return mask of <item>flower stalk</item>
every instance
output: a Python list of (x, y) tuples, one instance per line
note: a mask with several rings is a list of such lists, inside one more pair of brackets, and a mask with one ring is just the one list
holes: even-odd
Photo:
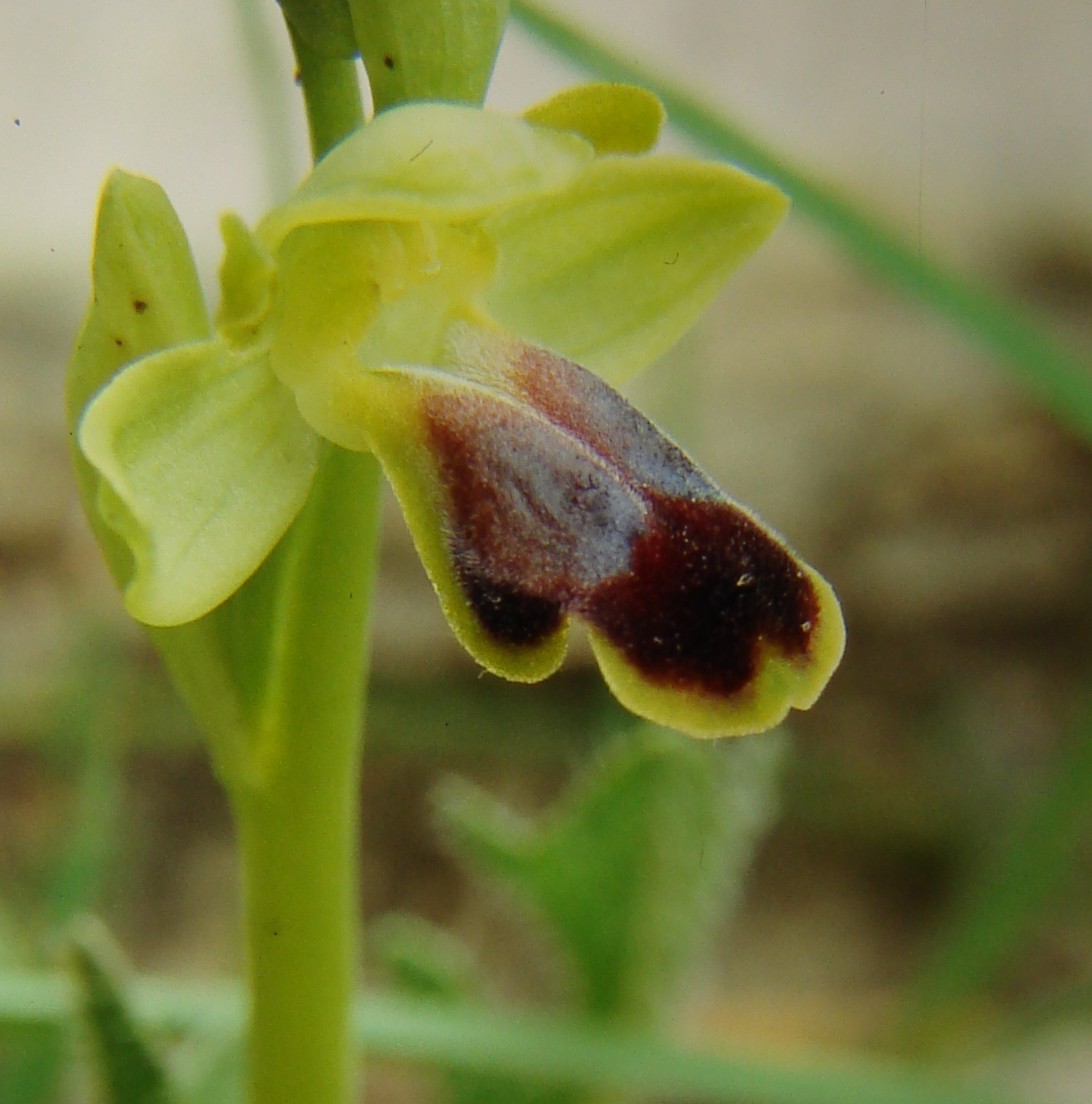
[[(273, 689), (262, 732), (252, 734), (265, 750), (251, 778), (227, 783), (239, 835), (249, 1002), (248, 1099), (256, 1104), (345, 1104), (357, 1094), (358, 1062), (350, 1031), (351, 996), (359, 976), (359, 807), (362, 734), (368, 671), (369, 610), (374, 587), (379, 524), (380, 468), (371, 455), (324, 448), (308, 502), (251, 587), (270, 577), (271, 600), (276, 603), (280, 653), (269, 674)], [(354, 63), (317, 55), (292, 33), (315, 158), (363, 121)]]
[(330, 449), (322, 461), (310, 501), (283, 541), (272, 570), (279, 575), (284, 654), (277, 677), (279, 691), (262, 736), (268, 752), (253, 781), (242, 780), (228, 787), (239, 833), (244, 890), (250, 1020), (249, 1100), (272, 1104), (302, 1100), (338, 1104), (353, 1098), (356, 1062), (349, 1031), (350, 996), (358, 977), (358, 839), (362, 716), (367, 665), (367, 628), (378, 532), (378, 467), (372, 458)]

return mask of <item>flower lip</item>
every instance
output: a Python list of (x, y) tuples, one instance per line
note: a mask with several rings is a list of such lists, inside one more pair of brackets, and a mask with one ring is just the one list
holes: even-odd
[(453, 364), (448, 371), (393, 366), (364, 374), (370, 409), (397, 410), (398, 434), (373, 415), (374, 445), (403, 505), (415, 541), (455, 632), (478, 660), (498, 674), (532, 681), (555, 670), (570, 617), (584, 623), (608, 683), (625, 706), (644, 716), (698, 735), (741, 734), (772, 726), (792, 707), (809, 707), (840, 660), (845, 632), (837, 602), (828, 584), (756, 518), (717, 489), (686, 455), (603, 382), (572, 362), (497, 333), (459, 326), (451, 343)]
[(509, 403), (484, 403), (473, 394), (444, 393), (424, 398), (421, 411), (448, 503), (451, 550), (465, 595), (487, 632), (504, 644), (535, 645), (553, 632), (562, 613), (575, 614), (609, 641), (653, 684), (726, 699), (743, 691), (771, 651), (794, 664), (805, 665), (820, 618), (819, 598), (806, 572), (785, 546), (740, 507), (726, 499), (676, 446), (593, 375), (544, 351), (524, 347), (512, 362), (510, 377), (540, 419)]
[(695, 501), (647, 489), (651, 515), (646, 529), (633, 544), (628, 571), (604, 581), (576, 603), (575, 611), (625, 655), (647, 680), (658, 685), (726, 700), (745, 691), (772, 653), (801, 668), (808, 664), (821, 616), (819, 597), (813, 582), (792, 555), (750, 516), (730, 502)]

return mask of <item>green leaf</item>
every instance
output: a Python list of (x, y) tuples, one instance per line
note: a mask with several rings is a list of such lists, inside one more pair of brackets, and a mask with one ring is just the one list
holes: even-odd
[(440, 928), (418, 917), (401, 914), (393, 914), (384, 917), (369, 928), (369, 942), (399, 989), (416, 996), (451, 1002), (460, 1002), (476, 994), (478, 988), (469, 954), (466, 947)]
[[(474, 976), (472, 963), (467, 949), (446, 932), (419, 918), (391, 914), (370, 929), (369, 939), (400, 989), (412, 995), (447, 1004), (469, 1006), (481, 987)], [(443, 1071), (444, 1097), (453, 1104), (561, 1104), (583, 1098), (572, 1087), (543, 1085), (532, 1080), (493, 1073), (458, 1069)]]
[(603, 83), (590, 83), (569, 88), (527, 110), (523, 116), (530, 122), (580, 134), (592, 144), (597, 154), (639, 154), (650, 150), (656, 143), (665, 118), (664, 108), (654, 95), (634, 85)]
[(486, 93), (508, 13), (508, 0), (349, 0), (358, 42), (368, 76), (375, 108), (378, 113), (402, 102), (430, 100), (480, 104)]
[(731, 168), (663, 155), (640, 158), (610, 157), (600, 159), (566, 191), (499, 212), (482, 223), (499, 248), (497, 274), (486, 295), (486, 306), (503, 328), (572, 358), (616, 385), (666, 351), (700, 316), (730, 273), (771, 233), (788, 208), (784, 196), (770, 185)]
[(245, 1039), (230, 1035), (226, 1040), (220, 1040), (210, 1053), (202, 1055), (204, 1059), (200, 1069), (185, 1080), (185, 1104), (240, 1104), (244, 1099), (246, 1076), (246, 1048)]
[(594, 155), (590, 145), (582, 138), (512, 118), (454, 104), (411, 104), (385, 112), (329, 152), (285, 204), (270, 212), (257, 229), (267, 247), (273, 251), (295, 227), (321, 222), (384, 219), (412, 221), (463, 221), (477, 218), (499, 207), (521, 202), (562, 189), (585, 169)]
[(139, 1029), (118, 984), (111, 975), (116, 967), (106, 965), (106, 959), (117, 955), (97, 927), (83, 930), (73, 944), (71, 958), (79, 994), (80, 1014), (91, 1038), (101, 1101), (105, 1104), (166, 1104), (174, 1099), (164, 1068)]
[(781, 744), (768, 738), (725, 745), (704, 745), (647, 725), (636, 738), (622, 738), (537, 826), (528, 826), (483, 793), (463, 785), (450, 785), (442, 794), (441, 810), (459, 848), (481, 869), (530, 903), (548, 924), (577, 972), (584, 1010), (596, 1018), (645, 1022), (662, 1004), (709, 930), (727, 893), (737, 894), (755, 842), (771, 820)]
[(80, 427), (80, 447), (106, 480), (99, 497), (101, 513), (130, 546), (136, 571), (126, 590), (126, 606), (138, 620), (154, 625), (182, 624), (202, 616), (232, 594), (265, 558), (303, 505), (316, 468), (319, 441), (298, 415), (291, 393), (276, 380), (262, 351), (235, 354), (217, 341), (183, 346), (147, 357), (126, 368), (89, 406)]

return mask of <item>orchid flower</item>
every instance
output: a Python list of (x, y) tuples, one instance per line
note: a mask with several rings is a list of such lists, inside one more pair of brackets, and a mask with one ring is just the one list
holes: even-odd
[(183, 234), (158, 185), (118, 171), (106, 183), (97, 234), (94, 301), (83, 340), (108, 351), (75, 401), (79, 446), (94, 472), (86, 486), (130, 613), (148, 626), (180, 626), (209, 614), (244, 584), (270, 553), (306, 501), (324, 444), (376, 454), (394, 488), (420, 555), (456, 636), (484, 667), (507, 678), (534, 682), (561, 665), (571, 618), (584, 623), (605, 679), (621, 702), (641, 715), (698, 735), (738, 734), (766, 728), (815, 701), (841, 657), (845, 630), (830, 586), (744, 508), (729, 500), (693, 462), (612, 389), (664, 352), (697, 319), (728, 275), (775, 227), (787, 205), (775, 188), (732, 168), (649, 152), (663, 119), (659, 103), (637, 88), (578, 87), (516, 118), (451, 104), (408, 104), (382, 113), (327, 154), (288, 200), (250, 229), (236, 215), (225, 216), (220, 310), (213, 326), (206, 316)]

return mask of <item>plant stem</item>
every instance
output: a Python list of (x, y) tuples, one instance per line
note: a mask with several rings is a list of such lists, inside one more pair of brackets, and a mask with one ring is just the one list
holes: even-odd
[(239, 832), (243, 871), (250, 1020), (249, 1100), (254, 1104), (345, 1104), (354, 1098), (355, 1057), (350, 1035), (350, 1003), (357, 976), (358, 833), (362, 716), (368, 653), (368, 619), (378, 531), (379, 469), (373, 457), (327, 447), (308, 504), (273, 555), (275, 626), (268, 696), (255, 742), (253, 780), (235, 782), (230, 791)]
[(313, 160), (317, 162), (333, 145), (364, 123), (357, 66), (354, 61), (324, 57), (311, 50), (289, 24), (289, 31), (298, 69), (297, 76), (303, 92), (308, 123)]
[[(248, 1099), (253, 1104), (346, 1104), (355, 1098), (355, 1050), (351, 1042), (350, 1010), (358, 963), (358, 840), (361, 740), (369, 640), (368, 623), (378, 536), (379, 467), (374, 457), (326, 447), (308, 502), (254, 584), (267, 592), (272, 611), (265, 694), (251, 738), (251, 769), (229, 787), (239, 833), (243, 871), (250, 1028)], [(293, 35), (315, 160), (364, 120), (354, 63), (318, 57)]]

